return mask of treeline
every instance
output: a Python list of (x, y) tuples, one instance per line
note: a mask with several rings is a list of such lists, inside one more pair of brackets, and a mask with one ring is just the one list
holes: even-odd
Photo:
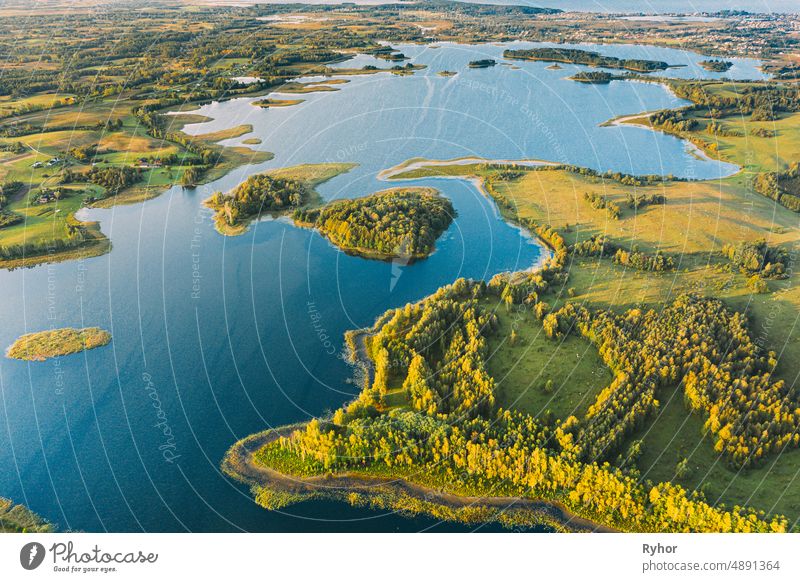
[(383, 255), (417, 258), (428, 256), (434, 249), (436, 240), (450, 225), (455, 214), (451, 201), (437, 194), (412, 190), (392, 190), (357, 199), (335, 201), (314, 212), (296, 211), (295, 216), (298, 221), (312, 223), (335, 244), (345, 249), (374, 251)]
[(503, 57), (509, 59), (532, 60), (576, 64), (615, 69), (624, 69), (639, 72), (652, 72), (666, 69), (670, 66), (667, 62), (642, 59), (622, 59), (615, 57), (602, 55), (596, 52), (576, 49), (558, 48), (548, 48), (521, 49), (508, 49), (504, 51)]
[(708, 90), (709, 83), (701, 81), (695, 82), (674, 82), (669, 84), (677, 96), (693, 102), (695, 107), (701, 107), (715, 112), (714, 118), (733, 114), (750, 115), (754, 121), (774, 120), (777, 112), (793, 112), (800, 111), (800, 88), (790, 85), (755, 83), (737, 83), (733, 90), (728, 92), (713, 92)]

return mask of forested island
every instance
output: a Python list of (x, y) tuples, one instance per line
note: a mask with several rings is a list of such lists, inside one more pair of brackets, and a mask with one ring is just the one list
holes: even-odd
[(43, 361), (47, 359), (68, 355), (107, 345), (111, 340), (111, 333), (97, 327), (81, 328), (63, 328), (32, 333), (21, 336), (9, 347), (6, 353), (7, 357), (15, 359), (34, 361)]
[(496, 65), (496, 61), (493, 59), (481, 59), (479, 60), (475, 60), (468, 63), (468, 68), (486, 68), (491, 67)]
[(729, 61), (713, 59), (700, 61), (698, 64), (708, 71), (717, 72), (727, 72), (733, 65), (733, 63)]
[(598, 52), (577, 49), (557, 48), (534, 48), (532, 49), (508, 49), (504, 51), (503, 57), (509, 59), (525, 60), (575, 64), (615, 69), (624, 69), (636, 72), (645, 73), (664, 70), (671, 66), (667, 62), (641, 59), (622, 59), (615, 57), (602, 55)]
[(319, 202), (314, 187), (352, 168), (354, 164), (340, 163), (309, 164), (274, 170), (252, 176), (228, 193), (217, 192), (205, 201), (206, 206), (215, 211), (214, 219), (217, 230), (223, 234), (234, 235), (243, 233), (251, 221), (264, 214), (276, 215), (296, 210), (306, 205), (317, 205)]
[(292, 215), (297, 223), (315, 228), (337, 246), (345, 251), (371, 258), (402, 258), (411, 261), (427, 257), (434, 250), (436, 240), (450, 225), (455, 215), (455, 211), (449, 199), (439, 196), (435, 190), (428, 188), (401, 188), (383, 191), (362, 198), (334, 201), (319, 209), (299, 210)]
[(583, 72), (579, 72), (568, 78), (571, 80), (584, 83), (595, 84), (607, 84), (616, 79), (621, 78), (617, 75), (614, 75), (610, 73), (601, 71), (585, 71)]

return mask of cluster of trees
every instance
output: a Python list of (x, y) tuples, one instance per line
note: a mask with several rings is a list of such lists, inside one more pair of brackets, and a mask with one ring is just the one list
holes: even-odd
[(455, 214), (451, 201), (434, 193), (411, 190), (392, 190), (357, 199), (334, 201), (321, 209), (314, 221), (312, 213), (297, 213), (300, 222), (314, 222), (315, 226), (336, 245), (346, 249), (372, 251), (388, 256), (425, 257), (433, 251), (437, 239), (450, 225)]
[(22, 182), (14, 181), (0, 184), (0, 229), (22, 222), (25, 218), (17, 213), (10, 211), (5, 208), (10, 198), (19, 192), (23, 188)]
[(82, 231), (73, 227), (67, 229), (66, 238), (56, 238), (52, 240), (12, 244), (8, 245), (0, 245), (0, 259), (7, 260), (19, 259), (26, 257), (39, 256), (50, 253), (58, 253), (76, 248), (84, 244), (84, 239)]
[(348, 410), (348, 414), (354, 414), (369, 407), (381, 407), (389, 388), (402, 386), (407, 393), (413, 409), (434, 416), (473, 417), (490, 412), (494, 405), (494, 383), (485, 368), (486, 347), (485, 334), (496, 326), (496, 317), (481, 310), (476, 301), (485, 292), (485, 283), (472, 283), (461, 279), (452, 285), (441, 289), (422, 302), (394, 310), (367, 340), (367, 349), (374, 365), (374, 378), (372, 384)]
[(88, 163), (97, 153), (98, 144), (86, 144), (71, 149), (68, 151), (68, 155), (83, 163)]
[(649, 205), (661, 205), (666, 204), (667, 200), (663, 194), (652, 193), (650, 194), (637, 194), (627, 193), (626, 202), (629, 208), (636, 210), (643, 208)]
[(614, 254), (613, 261), (618, 264), (639, 270), (646, 271), (660, 272), (674, 270), (675, 266), (675, 262), (673, 257), (666, 255), (659, 249), (653, 256), (635, 249), (630, 251), (619, 248)]
[(694, 130), (698, 125), (697, 120), (685, 117), (681, 110), (662, 110), (650, 115), (649, 119), (652, 125), (657, 128), (666, 131), (676, 133)]
[(4, 143), (0, 144), (0, 151), (7, 152), (11, 152), (17, 154), (23, 153), (27, 151), (27, 147), (21, 142), (17, 141), (18, 142), (14, 142)]
[(471, 68), (486, 68), (491, 67), (496, 65), (496, 61), (493, 59), (479, 59), (481, 60), (470, 61), (467, 65)]
[(670, 66), (667, 62), (642, 59), (622, 59), (615, 57), (602, 55), (596, 52), (576, 49), (556, 48), (548, 48), (521, 49), (517, 50), (511, 49), (504, 50), (503, 57), (509, 59), (535, 60), (576, 64), (615, 69), (624, 69), (639, 72), (652, 72), (666, 69)]
[(584, 192), (584, 199), (594, 208), (599, 210), (604, 209), (609, 217), (616, 220), (620, 218), (621, 214), (619, 206), (608, 198), (595, 192)]
[(708, 71), (717, 72), (726, 72), (733, 66), (732, 62), (728, 61), (712, 59), (700, 61), (698, 64)]
[(748, 275), (758, 275), (768, 278), (784, 278), (789, 268), (789, 253), (783, 248), (768, 245), (765, 240), (761, 239), (753, 242), (744, 242), (737, 244), (725, 244), (722, 249), (722, 254), (744, 273)]
[(756, 176), (754, 180), (754, 187), (755, 191), (777, 202), (783, 206), (795, 212), (800, 212), (800, 162), (794, 162), (785, 172), (772, 172), (762, 173)]
[(105, 188), (110, 195), (115, 195), (121, 190), (133, 185), (141, 179), (141, 171), (137, 168), (126, 166), (111, 166), (105, 167), (95, 166), (87, 174), (89, 181)]
[(773, 138), (777, 136), (777, 131), (768, 129), (767, 128), (755, 127), (750, 130), (751, 135), (762, 138)]
[(265, 212), (279, 212), (302, 206), (308, 197), (308, 190), (306, 184), (298, 180), (275, 177), (268, 174), (258, 174), (250, 177), (227, 195), (217, 191), (208, 202), (231, 227), (241, 221)]
[(597, 257), (612, 256), (618, 249), (617, 245), (609, 240), (605, 235), (592, 235), (591, 237), (582, 241), (574, 243), (570, 248), (571, 252), (576, 256)]

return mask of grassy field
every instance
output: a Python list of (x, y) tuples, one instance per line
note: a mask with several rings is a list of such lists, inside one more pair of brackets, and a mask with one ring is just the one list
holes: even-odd
[[(571, 415), (582, 417), (601, 389), (612, 381), (612, 375), (598, 355), (596, 348), (581, 338), (571, 335), (556, 341), (546, 339), (540, 323), (528, 312), (507, 311), (505, 306), (496, 301), (484, 300), (482, 307), (497, 314), (500, 323), (499, 332), (489, 337), (488, 369), (496, 381), (498, 406), (509, 409), (519, 409), (538, 417), (549, 410), (555, 418), (564, 419)], [(510, 338), (513, 330), (516, 337)]]

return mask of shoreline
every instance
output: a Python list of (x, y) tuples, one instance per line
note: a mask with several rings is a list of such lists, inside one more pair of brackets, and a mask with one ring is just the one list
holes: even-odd
[[(309, 477), (298, 477), (286, 474), (256, 463), (254, 455), (260, 448), (305, 426), (304, 422), (271, 429), (248, 436), (235, 443), (226, 453), (221, 465), (223, 472), (236, 480), (252, 487), (262, 487), (274, 492), (296, 496), (323, 495), (337, 501), (346, 502), (348, 494), (356, 493), (371, 497), (386, 493), (409, 497), (452, 510), (459, 510), (467, 508), (497, 510), (501, 516), (504, 512), (522, 513), (527, 512), (531, 525), (554, 524), (568, 532), (610, 533), (620, 531), (574, 514), (557, 501), (519, 497), (483, 497), (463, 496), (420, 485), (404, 478), (389, 478), (357, 474), (349, 472), (335, 474), (331, 473)], [(539, 515), (539, 520), (530, 518)]]

